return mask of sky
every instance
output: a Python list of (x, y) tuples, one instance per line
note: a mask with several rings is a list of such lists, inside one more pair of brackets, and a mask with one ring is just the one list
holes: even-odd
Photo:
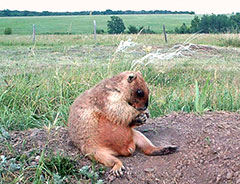
[(229, 14), (233, 13), (240, 12), (240, 0), (116, 0), (68, 0), (0, 0), (0, 10), (8, 9), (11, 10), (18, 10), (41, 11), (50, 11), (63, 12), (67, 11), (71, 12), (76, 11), (95, 11), (93, 10), (103, 11), (107, 9), (116, 10), (160, 10), (183, 11), (193, 11), (197, 14)]

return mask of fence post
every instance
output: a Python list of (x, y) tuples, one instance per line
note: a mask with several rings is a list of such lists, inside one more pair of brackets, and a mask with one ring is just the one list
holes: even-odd
[(33, 42), (35, 45), (36, 33), (35, 24), (33, 24)]
[(163, 25), (163, 32), (166, 44), (168, 42), (167, 37), (166, 30), (165, 29), (165, 25)]
[(96, 40), (96, 29), (97, 25), (96, 24), (96, 20), (93, 21), (94, 27), (94, 40)]

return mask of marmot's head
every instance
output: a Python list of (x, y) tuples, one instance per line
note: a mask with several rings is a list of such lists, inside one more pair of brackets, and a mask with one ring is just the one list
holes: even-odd
[[(149, 94), (149, 90), (146, 83), (143, 78), (141, 73), (139, 72), (126, 71), (112, 78), (114, 79), (114, 78), (117, 80), (114, 80), (120, 82), (120, 86), (118, 86), (118, 87), (123, 94), (125, 98), (129, 105), (133, 107), (137, 110), (140, 111), (144, 111), (147, 109), (148, 105)], [(119, 81), (120, 79), (121, 81), (121, 82)]]

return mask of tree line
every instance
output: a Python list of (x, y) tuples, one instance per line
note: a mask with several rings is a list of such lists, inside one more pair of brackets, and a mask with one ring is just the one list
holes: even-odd
[(0, 17), (4, 17), (21, 16), (58, 16), (77, 15), (112, 15), (131, 14), (195, 14), (195, 12), (191, 11), (177, 11), (159, 10), (155, 10), (147, 11), (143, 10), (139, 11), (126, 10), (126, 11), (119, 10), (115, 11), (108, 9), (104, 11), (88, 11), (70, 12), (54, 12), (44, 11), (40, 12), (32, 11), (25, 11), (11, 10), (5, 9), (7, 10), (0, 10)]
[(192, 21), (191, 20), (191, 25), (188, 27), (184, 22), (181, 27), (176, 27), (175, 30), (176, 33), (182, 33), (180, 34), (191, 33), (197, 33), (195, 32), (204, 33), (239, 33), (240, 31), (240, 13), (235, 13), (237, 14), (232, 14), (231, 16), (223, 15), (214, 15), (216, 14), (208, 15), (204, 15), (200, 18), (197, 16), (196, 15)]

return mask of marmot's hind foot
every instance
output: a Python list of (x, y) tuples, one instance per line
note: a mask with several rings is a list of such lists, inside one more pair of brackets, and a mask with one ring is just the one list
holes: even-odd
[(125, 170), (125, 168), (122, 163), (118, 158), (114, 156), (114, 152), (108, 149), (99, 149), (92, 155), (94, 155), (94, 159), (108, 167), (112, 167), (111, 171), (110, 169), (110, 174), (116, 177), (119, 177), (123, 175)]
[(165, 155), (175, 153), (178, 149), (178, 147), (174, 145), (170, 145), (166, 146), (158, 148), (149, 155), (155, 156), (160, 155)]
[(142, 150), (144, 154), (152, 156), (162, 155), (171, 154), (177, 151), (178, 147), (174, 145), (170, 145), (162, 147), (157, 147), (152, 144), (151, 141), (140, 132), (136, 130), (133, 130), (133, 136), (135, 144)]

